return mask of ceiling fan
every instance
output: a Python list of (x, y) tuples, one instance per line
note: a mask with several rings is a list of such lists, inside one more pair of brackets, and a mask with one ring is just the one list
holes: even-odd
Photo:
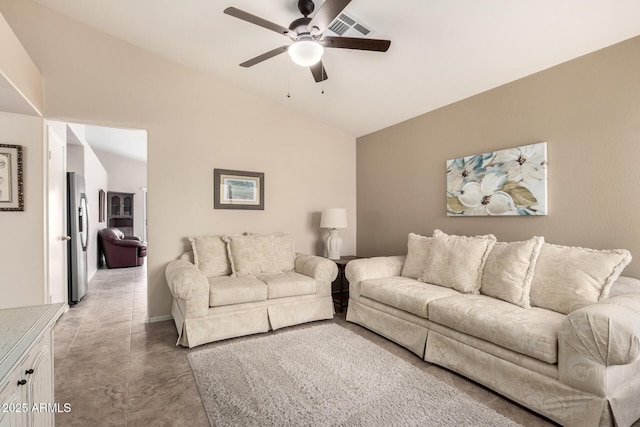
[(299, 65), (309, 67), (316, 82), (327, 80), (327, 75), (321, 60), (325, 48), (355, 49), (360, 50), (387, 52), (391, 42), (386, 40), (364, 38), (324, 36), (324, 32), (331, 23), (345, 8), (352, 0), (326, 0), (312, 19), (308, 16), (314, 11), (315, 6), (312, 0), (298, 0), (298, 9), (304, 17), (294, 20), (287, 28), (233, 7), (226, 8), (223, 13), (290, 37), (295, 43), (277, 48), (239, 64), (243, 67), (250, 67), (285, 52), (289, 53), (293, 61)]

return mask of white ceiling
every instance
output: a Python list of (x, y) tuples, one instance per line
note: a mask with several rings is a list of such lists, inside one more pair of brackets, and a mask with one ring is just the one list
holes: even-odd
[(112, 154), (147, 163), (147, 130), (104, 127), (74, 123), (68, 123), (70, 130), (67, 134), (67, 143), (82, 146), (88, 144), (93, 151), (102, 152)]
[[(390, 39), (392, 43), (388, 53), (380, 53), (333, 49), (326, 50), (324, 61), (329, 79), (322, 85), (314, 82), (309, 71), (292, 64), (286, 53), (247, 69), (239, 67), (239, 63), (279, 46), (291, 43), (287, 37), (223, 14), (225, 7), (233, 6), (286, 27), (299, 16), (295, 0), (186, 0), (35, 0), (40, 3), (121, 39), (222, 79), (230, 84), (288, 106), (355, 136), (361, 136), (503, 84), (640, 34), (640, 0), (381, 0), (377, 1), (353, 0), (346, 10), (374, 29), (370, 37)], [(316, 12), (324, 1), (317, 0)], [(286, 97), (289, 86), (291, 97)]]
[(143, 162), (147, 162), (147, 134), (146, 130), (114, 128), (86, 125), (84, 138), (94, 151), (100, 151), (126, 157)]

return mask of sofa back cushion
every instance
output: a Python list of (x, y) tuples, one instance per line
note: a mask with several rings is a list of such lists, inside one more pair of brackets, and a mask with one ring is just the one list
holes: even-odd
[(615, 281), (611, 287), (608, 297), (609, 298), (619, 295), (622, 295), (632, 293), (636, 293), (640, 294), (640, 279), (624, 276), (619, 276)]
[(544, 237), (534, 237), (528, 240), (517, 242), (496, 242), (487, 258), (482, 277), (481, 293), (490, 296), (506, 301), (524, 308), (530, 308), (530, 290), (537, 259), (544, 241)]
[(272, 235), (272, 242), (274, 258), (278, 272), (285, 272), (294, 271), (295, 264), (295, 255), (293, 234), (288, 233), (276, 233)]
[(427, 237), (412, 233), (411, 232), (408, 236), (407, 250), (408, 249), (407, 255), (401, 272), (401, 276), (416, 279), (420, 277), (424, 271), (429, 252), (433, 238), (431, 237)]
[(225, 236), (233, 276), (255, 276), (262, 274), (285, 272), (294, 270), (295, 254), (293, 247), (293, 236), (288, 233), (277, 233), (261, 235), (256, 234), (239, 236)]
[(273, 251), (273, 246), (271, 236), (263, 235), (248, 235), (246, 236), (226, 236), (224, 238), (228, 245), (229, 258), (231, 262), (232, 276), (254, 276), (264, 273), (277, 273), (277, 269)]
[(203, 273), (207, 277), (227, 276), (231, 274), (231, 267), (227, 251), (227, 245), (222, 236), (197, 236), (188, 238), (192, 246), (194, 263)]
[(628, 251), (619, 249), (611, 250), (598, 250), (575, 247), (562, 246), (545, 243), (542, 247), (537, 262), (531, 289), (531, 305), (567, 314), (584, 306), (595, 303), (608, 297), (612, 285), (631, 260), (631, 256)]
[(491, 235), (473, 237), (449, 235), (435, 229), (431, 245), (430, 252), (427, 258), (424, 271), (419, 280), (429, 283), (451, 288), (464, 293), (478, 293), (481, 286), (482, 273), (488, 255), (496, 241), (495, 236)]

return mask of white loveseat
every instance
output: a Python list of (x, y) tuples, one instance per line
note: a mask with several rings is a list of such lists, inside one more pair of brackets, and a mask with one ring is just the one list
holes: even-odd
[(351, 284), (347, 320), (361, 325), (407, 348), (428, 362), (443, 366), (478, 382), (564, 426), (629, 426), (640, 417), (640, 281), (619, 275), (632, 258), (626, 250), (601, 251), (547, 244), (540, 237), (521, 242), (497, 243), (492, 235), (474, 237), (450, 236), (436, 230), (433, 237), (409, 234), (408, 255), (354, 260), (347, 265), (346, 276)]
[(338, 271), (335, 262), (321, 257), (294, 253), (293, 236), (285, 232), (265, 235), (217, 236), (202, 236), (190, 238), (193, 250), (168, 264), (165, 271), (168, 285), (173, 296), (171, 312), (179, 334), (178, 344), (189, 347), (220, 340), (251, 334), (260, 333), (306, 322), (333, 318), (334, 308), (331, 293), (331, 282), (336, 278)]

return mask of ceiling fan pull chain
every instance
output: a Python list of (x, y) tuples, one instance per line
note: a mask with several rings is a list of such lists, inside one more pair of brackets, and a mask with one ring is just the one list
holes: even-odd
[(291, 98), (290, 91), (290, 84), (291, 66), (291, 61), (287, 61), (287, 98)]
[(324, 64), (322, 60), (321, 63), (321, 71), (322, 75), (321, 86), (321, 94), (324, 94), (325, 92), (324, 88), (325, 74)]

